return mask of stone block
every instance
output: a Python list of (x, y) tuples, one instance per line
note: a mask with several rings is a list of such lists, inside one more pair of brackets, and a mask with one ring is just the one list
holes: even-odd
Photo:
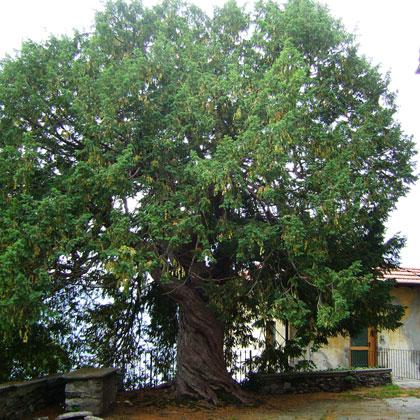
[(103, 382), (99, 380), (80, 380), (67, 383), (65, 390), (66, 394), (66, 397), (74, 397), (87, 398), (96, 396), (102, 393), (103, 389)]
[(85, 368), (63, 375), (67, 381), (66, 390), (66, 406), (69, 411), (71, 409), (88, 410), (92, 411), (94, 415), (100, 415), (107, 412), (115, 402), (118, 384), (117, 370), (112, 368)]
[(88, 411), (80, 411), (76, 412), (71, 412), (62, 414), (58, 416), (57, 416), (55, 420), (75, 420), (84, 419), (90, 416), (92, 416), (92, 412)]
[(93, 415), (100, 414), (103, 410), (103, 406), (101, 398), (67, 398), (65, 403), (67, 411), (91, 411)]

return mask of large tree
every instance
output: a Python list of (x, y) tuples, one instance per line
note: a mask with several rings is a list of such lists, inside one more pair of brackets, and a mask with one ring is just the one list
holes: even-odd
[[(59, 332), (66, 315), (91, 323), (87, 335), (104, 358), (121, 358), (129, 347), (124, 337), (137, 334), (138, 313), (148, 311), (152, 323), (148, 334), (164, 347), (172, 347), (176, 335), (177, 368), (176, 385), (178, 394), (217, 402), (223, 394), (244, 400), (239, 388), (227, 373), (223, 351), (247, 336), (249, 320), (281, 318), (295, 328), (295, 346), (320, 345), (331, 335), (351, 332), (369, 324), (384, 328), (396, 328), (403, 309), (390, 303), (389, 285), (376, 280), (380, 271), (395, 264), (402, 242), (398, 237), (384, 241), (384, 222), (413, 179), (413, 144), (394, 119), (396, 109), (387, 79), (359, 53), (354, 40), (324, 8), (310, 0), (290, 0), (285, 6), (261, 1), (249, 15), (231, 1), (210, 16), (184, 2), (170, 1), (148, 9), (138, 2), (110, 2), (97, 16), (93, 32), (48, 40), (44, 43), (25, 42), (18, 54), (1, 62), (0, 79), (0, 353), (9, 354), (18, 341), (29, 342), (49, 333), (56, 346), (72, 351)], [(96, 303), (89, 300), (93, 289)]]

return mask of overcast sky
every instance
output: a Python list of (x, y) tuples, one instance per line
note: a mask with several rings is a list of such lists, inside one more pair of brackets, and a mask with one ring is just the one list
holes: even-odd
[[(361, 51), (375, 64), (380, 64), (383, 73), (390, 70), (393, 90), (398, 91), (399, 119), (405, 132), (413, 136), (420, 152), (420, 75), (414, 74), (418, 64), (420, 41), (420, 30), (418, 21), (420, 17), (420, 0), (413, 0), (325, 0), (321, 2), (327, 5), (335, 16), (341, 18), (347, 29), (357, 34)], [(0, 0), (0, 57), (19, 48), (22, 41), (28, 38), (37, 41), (45, 39), (51, 34), (71, 33), (72, 29), (88, 30), (93, 22), (95, 10), (100, 10), (103, 4), (102, 0)], [(400, 200), (388, 223), (388, 235), (400, 232), (407, 238), (407, 245), (401, 254), (401, 265), (408, 267), (420, 267), (420, 181), (406, 197)], [(210, 12), (214, 5), (222, 6), (223, 0), (193, 0), (194, 3)], [(157, 1), (145, 0), (145, 4), (153, 4)], [(241, 4), (246, 4), (241, 0), (237, 1)], [(420, 169), (419, 163), (417, 173)]]

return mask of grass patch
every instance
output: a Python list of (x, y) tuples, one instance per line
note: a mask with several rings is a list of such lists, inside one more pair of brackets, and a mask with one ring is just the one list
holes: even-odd
[(377, 398), (381, 399), (386, 398), (392, 398), (401, 396), (405, 391), (398, 386), (394, 385), (390, 384), (392, 385), (388, 385), (381, 387), (370, 389), (367, 392), (367, 397), (370, 398)]
[(370, 398), (381, 399), (403, 397), (413, 397), (420, 398), (420, 389), (408, 389), (402, 388), (396, 385), (391, 384), (379, 387), (371, 388), (360, 388), (350, 391), (343, 393), (344, 398)]
[(344, 399), (354, 401), (359, 401), (365, 398), (362, 395), (354, 393), (355, 392), (349, 391), (347, 392), (343, 392), (343, 393), (339, 395)]

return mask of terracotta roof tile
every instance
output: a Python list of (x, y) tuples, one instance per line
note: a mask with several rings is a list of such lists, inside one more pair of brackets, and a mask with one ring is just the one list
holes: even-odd
[(420, 268), (412, 268), (400, 267), (400, 268), (392, 270), (388, 272), (383, 275), (384, 279), (395, 279), (398, 284), (420, 284)]

